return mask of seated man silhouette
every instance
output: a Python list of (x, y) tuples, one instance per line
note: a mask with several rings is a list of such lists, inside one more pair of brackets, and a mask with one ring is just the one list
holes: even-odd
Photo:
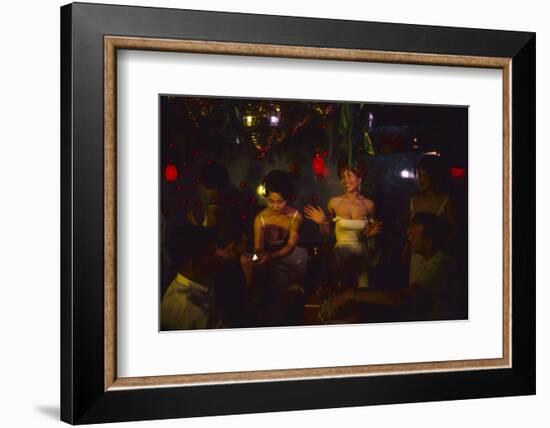
[(214, 305), (212, 281), (212, 266), (215, 255), (215, 236), (212, 230), (200, 227), (187, 227), (177, 230), (167, 238), (168, 245), (173, 248), (171, 252), (176, 260), (177, 274), (168, 287), (162, 298), (160, 312), (161, 330), (179, 330), (213, 328), (218, 326), (219, 320), (214, 311)]
[(253, 326), (256, 314), (256, 307), (255, 294), (253, 286), (253, 267), (252, 254), (246, 253), (248, 241), (242, 222), (229, 218), (219, 219), (216, 229), (216, 246), (214, 262), (211, 267), (212, 273), (216, 311), (223, 328), (235, 328)]

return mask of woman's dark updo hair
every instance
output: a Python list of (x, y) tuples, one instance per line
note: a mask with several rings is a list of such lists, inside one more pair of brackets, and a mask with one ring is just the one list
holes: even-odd
[(281, 170), (271, 170), (267, 175), (264, 180), (266, 191), (266, 196), (273, 192), (281, 195), (284, 200), (289, 201), (293, 194), (293, 190), (292, 181), (289, 173), (285, 171)]
[(418, 162), (417, 167), (418, 170), (423, 169), (429, 176), (431, 180), (431, 186), (435, 191), (444, 192), (447, 190), (448, 184), (448, 175), (445, 163), (439, 156), (431, 154), (424, 154)]

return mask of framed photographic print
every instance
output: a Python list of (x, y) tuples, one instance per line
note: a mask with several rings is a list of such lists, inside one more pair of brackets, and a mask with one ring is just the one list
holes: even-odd
[(535, 394), (534, 168), (535, 150), (535, 35), (530, 33), (74, 3), (61, 8), (62, 191), (61, 420), (75, 424)]

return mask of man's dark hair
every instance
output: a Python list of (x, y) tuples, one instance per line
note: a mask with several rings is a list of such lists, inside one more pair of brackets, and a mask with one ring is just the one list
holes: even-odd
[(445, 228), (441, 218), (431, 213), (425, 212), (419, 212), (414, 215), (411, 221), (413, 223), (419, 224), (423, 226), (423, 236), (424, 238), (432, 241), (432, 246), (435, 251), (443, 249), (447, 237)]
[(265, 178), (266, 194), (267, 195), (272, 192), (279, 193), (286, 202), (290, 200), (293, 194), (293, 189), (291, 176), (288, 172), (281, 170), (271, 170)]
[(200, 176), (202, 184), (207, 188), (216, 190), (220, 191), (225, 189), (229, 183), (229, 173), (225, 167), (219, 163), (215, 162), (207, 163), (201, 168)]
[(178, 268), (182, 268), (190, 261), (199, 261), (213, 254), (215, 249), (215, 231), (201, 226), (186, 226), (173, 229), (166, 237), (167, 250)]

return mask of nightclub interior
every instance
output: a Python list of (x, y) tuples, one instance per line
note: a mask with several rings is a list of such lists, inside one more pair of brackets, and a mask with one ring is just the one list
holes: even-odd
[(159, 96), (160, 146), (159, 184), (160, 188), (160, 250), (159, 297), (161, 330), (268, 327), (360, 323), (452, 320), (468, 318), (467, 220), (468, 106), (452, 106), (304, 100), (257, 99), (163, 95)]

